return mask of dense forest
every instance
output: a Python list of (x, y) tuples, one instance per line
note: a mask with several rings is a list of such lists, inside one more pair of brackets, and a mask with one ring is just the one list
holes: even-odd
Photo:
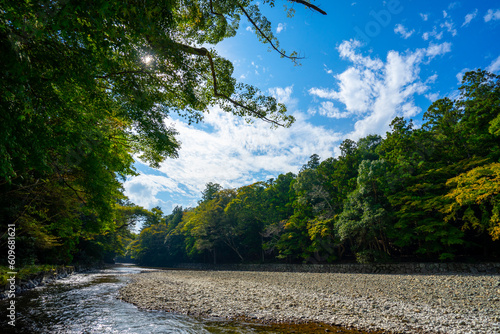
[[(341, 155), (323, 160), (314, 154), (297, 175), (290, 173), (237, 189), (221, 189), (216, 180), (206, 186), (197, 208), (177, 208), (168, 216), (158, 208), (147, 210), (127, 201), (120, 182), (137, 173), (133, 166), (135, 159), (157, 168), (166, 158), (176, 158), (180, 147), (175, 130), (164, 121), (174, 113), (193, 123), (200, 121), (210, 106), (218, 105), (225, 111), (244, 118), (267, 122), (272, 126), (290, 126), (294, 120), (283, 105), (255, 87), (237, 81), (232, 75), (233, 65), (208, 47), (235, 35), (242, 17), (252, 23), (257, 38), (282, 56), (298, 62), (297, 53), (281, 50), (267, 20), (252, 1), (110, 1), (36, 1), (0, 2), (0, 223), (0, 252), (5, 255), (10, 246), (7, 226), (15, 226), (15, 265), (111, 261), (119, 254), (142, 264), (166, 265), (186, 261), (220, 262), (303, 261), (318, 263), (348, 260), (362, 262), (414, 259), (444, 260), (495, 257), (499, 255), (500, 221), (500, 115), (500, 77), (480, 70), (465, 75), (459, 98), (436, 100), (424, 115), (424, 126), (416, 127), (406, 119), (396, 118), (386, 136), (371, 135), (356, 142), (348, 139), (341, 144)], [(309, 2), (290, 0), (322, 14), (326, 14)], [(143, 224), (139, 235), (132, 233), (135, 224)], [(262, 4), (274, 6), (274, 0), (265, 0)], [(6, 264), (7, 256), (1, 256), (0, 264)]]
[(500, 252), (500, 77), (480, 70), (467, 73), (463, 79), (460, 94), (455, 100), (446, 98), (435, 101), (424, 114), (422, 126), (418, 128), (404, 118), (394, 118), (387, 136), (371, 135), (356, 141), (346, 139), (340, 144), (341, 155), (322, 160), (314, 154), (296, 176), (292, 173), (282, 174), (276, 178), (235, 189), (223, 189), (216, 183), (207, 184), (197, 207), (186, 209), (178, 207), (169, 215), (164, 215), (158, 207), (152, 210), (138, 236), (128, 245), (127, 254), (140, 264), (165, 265), (183, 261), (222, 262), (254, 262), (275, 261), (325, 263), (347, 260), (363, 263), (414, 260), (457, 260), (498, 259)]

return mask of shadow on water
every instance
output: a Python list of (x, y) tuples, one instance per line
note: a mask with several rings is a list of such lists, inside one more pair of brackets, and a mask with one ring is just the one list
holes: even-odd
[(155, 333), (187, 334), (192, 333), (236, 334), (259, 333), (363, 333), (359, 331), (350, 331), (324, 324), (309, 324), (293, 325), (289, 324), (271, 325), (264, 325), (241, 322), (213, 321), (201, 319), (159, 311), (150, 311), (140, 310), (135, 306), (117, 299), (118, 290), (130, 280), (129, 274), (138, 273), (147, 269), (130, 266), (119, 266), (111, 268), (82, 274), (76, 274), (43, 287), (36, 288), (16, 297), (16, 327), (8, 325), (7, 310), (9, 300), (0, 301), (0, 333), (14, 333), (134, 333), (138, 334)]

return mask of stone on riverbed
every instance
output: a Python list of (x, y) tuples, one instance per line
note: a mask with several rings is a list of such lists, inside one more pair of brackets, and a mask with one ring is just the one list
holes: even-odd
[(367, 330), (385, 330), (401, 333), (500, 333), (500, 302), (498, 290), (498, 275), (406, 275), (264, 272), (200, 271), (173, 270), (136, 274), (132, 283), (120, 290), (120, 298), (143, 308), (169, 311), (205, 317), (221, 317), (231, 319), (251, 319), (262, 322), (273, 323), (287, 322), (294, 323), (310, 321), (354, 327)]

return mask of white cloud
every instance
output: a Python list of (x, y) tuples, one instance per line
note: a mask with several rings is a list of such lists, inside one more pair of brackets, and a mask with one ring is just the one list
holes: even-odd
[(182, 194), (186, 194), (183, 190), (179, 188), (178, 184), (174, 180), (157, 175), (151, 175), (141, 174), (131, 178), (124, 182), (123, 186), (125, 190), (125, 193), (133, 203), (149, 209), (158, 205), (161, 205), (163, 201), (157, 198), (156, 195), (161, 191), (176, 192)]
[(464, 76), (466, 72), (470, 71), (470, 69), (469, 68), (465, 68), (463, 69), (458, 73), (457, 73), (456, 77), (458, 81), (459, 84), (461, 84), (463, 76)]
[(499, 56), (487, 67), (487, 71), (492, 72), (498, 72), (500, 69), (500, 56)]
[(428, 40), (431, 37), (433, 37), (438, 40), (442, 39), (443, 33), (443, 31), (437, 32), (437, 27), (435, 26), (434, 25), (433, 30), (434, 31), (428, 32), (423, 33), (422, 37), (424, 40)]
[(293, 85), (284, 88), (280, 87), (276, 87), (272, 88), (269, 89), (269, 93), (276, 98), (279, 103), (282, 103), (286, 105), (288, 109), (294, 110), (296, 108), (298, 101), (298, 99), (292, 97), (293, 89)]
[(333, 118), (337, 119), (346, 118), (352, 115), (352, 113), (350, 112), (344, 112), (340, 111), (337, 107), (334, 106), (333, 102), (329, 101), (325, 101), (321, 102), (317, 110), (313, 108), (309, 108), (308, 113), (314, 116), (317, 112), (318, 113), (322, 116), (328, 117), (329, 118)]
[(336, 98), (336, 97), (338, 93), (332, 90), (320, 88), (311, 88), (309, 91), (310, 94), (321, 98), (332, 99)]
[(446, 21), (439, 26), (442, 28), (446, 28), (446, 29), (452, 36), (456, 36), (457, 32), (457, 31), (454, 27), (454, 23), (451, 21)]
[[(446, 32), (450, 33), (453, 37), (457, 35), (457, 31), (455, 25), (453, 21), (446, 11), (443, 11), (443, 15), (446, 20), (437, 20), (435, 25), (433, 26), (433, 30), (425, 32), (421, 35), (424, 40), (428, 40), (432, 37), (440, 41), (443, 37), (443, 33)], [(471, 20), (474, 18), (472, 17), (469, 19)]]
[(278, 34), (282, 32), (280, 31), (286, 30), (286, 24), (280, 23), (279, 22), (276, 30), (276, 31)]
[(247, 31), (252, 32), (253, 30), (251, 26), (248, 26), (244, 29)]
[(437, 78), (438, 78), (438, 74), (435, 74), (433, 75), (426, 79), (428, 80), (424, 81), (427, 83), (432, 83), (436, 82)]
[(430, 43), (429, 47), (426, 50), (426, 55), (432, 59), (433, 58), (440, 55), (443, 55), (451, 51), (451, 43), (447, 42), (445, 42), (440, 44), (436, 44)]
[(439, 93), (429, 93), (424, 96), (428, 99), (429, 99), (429, 101), (433, 102), (437, 100), (439, 97)]
[(348, 112), (355, 113), (362, 113), (368, 110), (370, 101), (373, 93), (373, 88), (370, 84), (373, 80), (374, 73), (369, 70), (364, 70), (354, 67), (350, 67), (348, 70), (334, 77), (339, 81), (339, 91), (316, 88), (311, 88), (309, 91), (310, 94), (321, 98), (332, 99), (340, 101), (345, 105)]
[(494, 9), (489, 9), (484, 17), (484, 21), (487, 22), (491, 21), (492, 20), (500, 20), (500, 9), (492, 10)]
[[(293, 87), (278, 87), (271, 90), (280, 102), (287, 103), (291, 114), (297, 118), (291, 128), (271, 129), (268, 123), (257, 120), (250, 125), (241, 118), (225, 112), (218, 108), (213, 108), (205, 116), (204, 123), (194, 127), (181, 120), (176, 120), (173, 125), (179, 133), (178, 138), (182, 144), (178, 159), (169, 159), (162, 163), (159, 169), (160, 175), (139, 175), (124, 182), (125, 194), (136, 203), (149, 207), (163, 203), (161, 199), (181, 193), (183, 198), (190, 198), (193, 206), (207, 182), (216, 182), (227, 188), (237, 187), (264, 180), (271, 175), (276, 176), (281, 173), (296, 172), (315, 153), (325, 158), (333, 155), (335, 147), (339, 145), (343, 138), (341, 134), (320, 126), (313, 125), (307, 121), (307, 115), (294, 109)], [(184, 206), (190, 204), (178, 203)]]
[(325, 72), (328, 74), (333, 74), (333, 71), (331, 69), (330, 70), (326, 64), (323, 64)]
[(406, 28), (401, 24), (397, 24), (394, 29), (394, 32), (401, 35), (404, 39), (406, 39), (410, 37), (415, 31), (413, 28), (411, 31), (406, 30)]
[[(251, 65), (254, 69), (254, 73), (257, 75), (260, 75), (259, 68), (261, 67), (253, 61), (251, 61)], [(265, 72), (264, 68), (262, 68), (263, 72)]]
[[(414, 95), (423, 95), (429, 89), (428, 85), (437, 79), (437, 74), (433, 75), (424, 82), (419, 78), (420, 67), (435, 56), (449, 52), (451, 43), (444, 43), (439, 45), (431, 44), (427, 49), (418, 49), (412, 52), (401, 53), (394, 51), (389, 51), (385, 61), (360, 54), (357, 49), (360, 44), (354, 40), (343, 42), (338, 49), (342, 57), (354, 63), (342, 73), (335, 76), (339, 89), (311, 88), (308, 92), (315, 97), (330, 100), (319, 104), (318, 111), (324, 110), (325, 116), (338, 118), (352, 116), (358, 119), (354, 126), (354, 130), (345, 136), (355, 140), (373, 133), (382, 134), (389, 130), (389, 124), (396, 116), (413, 117), (422, 110), (414, 104)], [(333, 105), (335, 101), (344, 104), (346, 112), (342, 112)]]
[(429, 14), (426, 14), (420, 13), (420, 15), (423, 21), (427, 21), (429, 16)]
[(344, 41), (339, 45), (338, 50), (341, 58), (350, 60), (352, 62), (359, 65), (362, 65), (371, 69), (379, 69), (384, 65), (379, 59), (375, 59), (375, 60), (370, 57), (361, 55), (356, 53), (356, 49), (359, 48), (362, 44), (360, 41), (351, 39), (350, 41)]
[(476, 17), (478, 13), (478, 9), (475, 9), (475, 11), (466, 15), (465, 17), (464, 24), (463, 22), (462, 27), (466, 26)]

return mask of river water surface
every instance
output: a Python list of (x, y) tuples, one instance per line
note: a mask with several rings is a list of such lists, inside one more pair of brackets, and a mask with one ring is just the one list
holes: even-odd
[(150, 333), (176, 333), (180, 334), (195, 333), (218, 333), (222, 334), (237, 333), (302, 333), (347, 332), (327, 325), (299, 326), (286, 325), (276, 326), (270, 326), (201, 319), (159, 311), (150, 311), (140, 310), (135, 306), (117, 299), (118, 290), (130, 281), (129, 274), (138, 273), (148, 269), (131, 266), (118, 266), (89, 273), (75, 274), (45, 286), (36, 288), (16, 297), (16, 327), (9, 325), (6, 311), (8, 300), (0, 301), (0, 333), (21, 333), (25, 334), (38, 333), (131, 333), (143, 334)]

